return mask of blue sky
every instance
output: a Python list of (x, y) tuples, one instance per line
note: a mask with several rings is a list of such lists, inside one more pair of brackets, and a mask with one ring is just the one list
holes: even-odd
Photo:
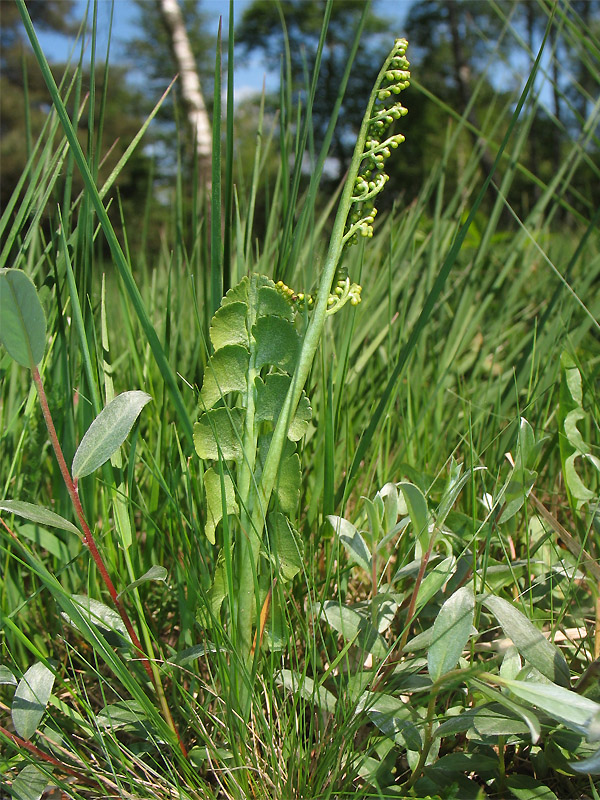
[[(111, 52), (111, 59), (115, 62), (127, 60), (127, 42), (135, 36), (139, 9), (131, 0), (115, 0)], [(264, 77), (267, 81), (267, 89), (275, 89), (278, 84), (278, 75), (265, 75), (266, 69), (258, 53), (237, 69), (235, 77), (235, 97), (241, 97), (253, 92), (261, 92)], [(64, 36), (38, 31), (38, 37), (46, 55), (49, 60), (64, 61), (68, 58), (73, 42)], [(398, 30), (390, 30), (390, 38), (405, 34), (401, 29), (408, 8), (413, 0), (376, 0), (375, 9), (381, 15), (398, 22)], [(97, 47), (100, 54), (106, 51), (111, 13), (111, 0), (98, 0), (98, 28)], [(219, 18), (223, 16), (223, 25), (226, 30), (229, 16), (229, 0), (201, 0), (202, 7), (210, 19), (209, 25), (213, 25), (216, 34)], [(238, 20), (251, 0), (234, 0), (234, 21)], [(86, 10), (87, 0), (76, 0), (75, 17), (83, 19)]]

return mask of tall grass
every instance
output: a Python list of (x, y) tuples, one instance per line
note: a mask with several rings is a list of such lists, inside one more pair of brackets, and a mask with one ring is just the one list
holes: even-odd
[[(532, 82), (475, 132), (497, 160), (497, 171), (484, 186), (473, 147), (456, 186), (447, 186), (446, 173), (469, 121), (447, 117), (443, 99), (434, 99), (447, 126), (446, 149), (411, 206), (397, 205), (376, 223), (375, 237), (346, 252), (349, 273), (363, 285), (362, 304), (345, 308), (328, 322), (307, 386), (314, 413), (301, 447), (303, 479), (297, 524), (303, 543), (303, 568), (291, 587), (274, 584), (271, 612), (252, 690), (251, 719), (240, 717), (230, 693), (236, 643), (210, 603), (217, 554), (204, 535), (206, 516), (203, 466), (193, 450), (192, 429), (209, 348), (208, 326), (216, 304), (215, 285), (230, 286), (254, 271), (308, 290), (318, 282), (336, 197), (322, 198), (318, 188), (329, 139), (304, 190), (301, 169), (310, 109), (296, 109), (287, 91), (281, 93), (281, 131), (260, 112), (252, 170), (235, 163), (236, 112), (229, 103), (223, 125), (228, 163), (221, 192), (234, 203), (224, 222), (226, 249), (219, 242), (219, 203), (212, 203), (212, 228), (206, 224), (207, 201), (198, 187), (189, 205), (181, 176), (172, 188), (161, 251), (132, 252), (116, 235), (104, 206), (119, 199), (96, 184), (98, 147), (92, 136), (83, 151), (63, 102), (80, 91), (81, 65), (70, 85), (54, 86), (23, 4), (19, 4), (54, 106), (2, 222), (2, 266), (22, 269), (36, 282), (47, 316), (48, 343), (40, 369), (68, 464), (92, 419), (114, 394), (139, 387), (153, 397), (119, 458), (79, 483), (80, 496), (119, 592), (156, 564), (168, 568), (166, 582), (147, 582), (124, 596), (133, 619), (152, 646), (173, 718), (190, 756), (178, 750), (140, 667), (120, 637), (84, 613), (74, 594), (102, 600), (106, 590), (78, 537), (2, 514), (2, 663), (17, 680), (38, 660), (57, 676), (33, 751), (9, 738), (10, 685), (2, 694), (3, 775), (9, 783), (29, 761), (71, 797), (299, 797), (496, 796), (576, 796), (598, 796), (591, 775), (576, 773), (568, 764), (591, 754), (595, 746), (547, 713), (537, 742), (507, 718), (485, 728), (455, 726), (422, 764), (411, 732), (426, 736), (428, 706), (435, 698), (421, 649), (397, 645), (430, 628), (448, 596), (468, 582), (511, 601), (565, 653), (574, 688), (600, 655), (597, 575), (583, 550), (598, 558), (598, 409), (600, 248), (597, 211), (581, 196), (575, 211), (566, 198), (574, 173), (583, 166), (598, 174), (588, 155), (598, 126), (598, 105), (593, 106), (550, 185), (539, 184), (538, 200), (527, 215), (504, 228), (512, 183), (524, 171)], [(471, 473), (441, 530), (426, 576), (448, 555), (453, 565), (436, 591), (406, 620), (416, 575), (415, 525), (406, 508), (371, 576), (352, 565), (326, 517), (333, 513), (369, 530), (366, 501), (388, 482), (411, 482), (437, 509), (456, 460)], [(73, 511), (51, 453), (30, 376), (2, 351), (0, 412), (2, 496), (39, 503), (72, 520)], [(372, 670), (356, 639), (327, 624), (324, 607), (333, 600), (343, 607), (369, 602), (390, 590), (398, 609), (384, 636), (388, 657)], [(507, 675), (520, 658), (478, 596), (475, 625), (480, 634), (465, 648), (463, 668)], [(521, 487), (521, 506), (503, 523), (501, 516), (513, 474), (504, 453), (516, 455), (523, 417), (540, 443), (534, 489)], [(573, 408), (564, 353), (570, 356), (582, 381), (578, 475), (591, 496), (583, 501), (569, 467), (564, 418)], [(365, 689), (382, 691), (389, 697), (410, 698), (413, 725), (386, 731), (359, 701)], [(478, 704), (480, 683), (442, 687), (435, 725)], [(564, 24), (573, 47), (599, 49), (561, 5), (550, 25)], [(124, 232), (143, 225), (161, 200), (149, 186), (145, 209), (122, 222)], [(73, 199), (72, 160), (84, 178), (85, 193)], [(256, 221), (256, 198), (262, 198), (267, 221), (262, 232)], [(494, 200), (489, 215), (476, 210), (483, 195)], [(40, 222), (43, 212), (53, 220), (48, 237)], [(81, 115), (94, 106), (77, 100)], [(597, 81), (597, 63), (587, 63)]]

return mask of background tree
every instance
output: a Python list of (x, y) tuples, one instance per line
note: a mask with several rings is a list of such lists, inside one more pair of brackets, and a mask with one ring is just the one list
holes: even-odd
[[(3, 209), (8, 200), (28, 158), (36, 131), (40, 129), (48, 109), (48, 98), (47, 91), (24, 36), (17, 6), (11, 2), (0, 2), (0, 201)], [(73, 18), (74, 0), (29, 0), (27, 6), (34, 24), (40, 29), (68, 35), (74, 34), (78, 28)]]
[[(24, 38), (20, 16), (15, 4), (1, 1), (2, 21), (1, 32), (0, 121), (0, 198), (3, 210), (12, 195), (50, 108), (48, 91), (28, 42)], [(65, 99), (72, 119), (76, 116), (74, 103), (78, 102), (81, 113), (78, 124), (79, 138), (84, 151), (88, 150), (98, 165), (98, 184), (103, 184), (143, 124), (145, 109), (145, 98), (141, 91), (132, 87), (128, 81), (128, 69), (124, 66), (110, 66), (106, 91), (104, 63), (97, 62), (94, 76), (87, 65), (78, 71), (80, 82)], [(119, 175), (113, 190), (109, 210), (116, 228), (120, 230), (119, 202), (126, 215), (129, 208), (142, 208), (148, 196), (151, 160), (141, 145), (132, 155)], [(71, 0), (35, 0), (26, 4), (35, 26), (73, 37), (80, 27), (80, 21), (74, 21), (75, 3)], [(54, 187), (55, 203), (48, 205), (44, 218), (47, 232), (50, 222), (55, 229), (57, 220), (50, 220), (51, 209), (65, 202), (64, 191), (66, 169)], [(58, 84), (66, 73), (64, 85), (68, 86), (75, 68), (59, 62), (50, 65)], [(72, 178), (70, 198), (74, 201), (83, 189), (81, 178), (75, 169)], [(130, 245), (136, 246), (142, 234), (139, 226), (130, 228)], [(89, 99), (93, 95), (95, 104), (93, 114), (89, 114)], [(94, 130), (88, 128), (93, 119)], [(92, 81), (95, 90), (91, 95)]]
[[(550, 4), (502, 0), (494, 5), (473, 0), (420, 0), (412, 4), (406, 16), (410, 42), (410, 56), (414, 79), (407, 102), (411, 111), (401, 124), (406, 137), (402, 158), (391, 162), (391, 186), (401, 187), (405, 202), (415, 197), (444, 149), (448, 126), (457, 124), (444, 106), (469, 122), (445, 166), (446, 191), (451, 194), (474, 147), (479, 154), (480, 175), (488, 175), (495, 155), (495, 142), (499, 141), (506, 130), (493, 129), (497, 117), (488, 113), (494, 103), (499, 107), (515, 102), (540, 45), (554, 7)], [(575, 125), (580, 130), (595, 94), (588, 61), (591, 57), (571, 35), (570, 28), (598, 24), (600, 3), (595, 0), (583, 0), (557, 8), (547, 51), (554, 53), (549, 63), (551, 93), (531, 100), (538, 103), (534, 115), (528, 115), (528, 145), (522, 173), (513, 181), (511, 203), (518, 211), (531, 207), (540, 188), (526, 175), (527, 169), (545, 183), (555, 174)], [(288, 40), (292, 89), (299, 97), (312, 68), (325, 4), (324, 0), (285, 0), (278, 5), (267, 0), (255, 0), (246, 8), (235, 36), (242, 56), (260, 51), (271, 71), (279, 69)], [(373, 78), (374, 56), (383, 40), (406, 32), (394, 27), (394, 20), (378, 18), (375, 0), (341, 113), (341, 119), (330, 153), (344, 169), (352, 142), (359, 110), (356, 104)], [(323, 135), (337, 92), (337, 80), (344, 63), (346, 47), (365, 4), (361, 0), (333, 4), (332, 16), (313, 113), (316, 140)], [(395, 198), (391, 190), (384, 198), (389, 204)], [(570, 25), (563, 24), (561, 17), (569, 18)]]
[[(254, 0), (245, 10), (236, 31), (236, 43), (242, 58), (252, 53), (261, 52), (270, 71), (281, 72), (287, 40), (292, 84), (291, 89), (296, 98), (303, 93), (313, 72), (325, 6), (324, 0), (284, 0), (279, 4), (266, 0)], [(354, 146), (356, 135), (362, 116), (362, 100), (368, 94), (378, 71), (382, 41), (389, 41), (389, 22), (371, 11), (365, 26), (364, 42), (357, 54), (349, 84), (340, 113), (340, 120), (335, 132), (331, 154), (339, 163), (339, 175), (343, 174), (347, 168)], [(365, 6), (364, 0), (346, 0), (333, 4), (312, 114), (315, 146), (318, 150), (328, 124), (348, 55), (348, 47)]]
[[(185, 131), (185, 120), (177, 119), (177, 109), (185, 106), (180, 66), (174, 55), (172, 29), (166, 26), (161, 9), (162, 0), (147, 2), (143, 0), (133, 0), (139, 11), (137, 23), (138, 36), (127, 43), (127, 59), (132, 69), (144, 75), (143, 89), (147, 97), (148, 109), (152, 107), (176, 74), (180, 72), (180, 78), (162, 106), (157, 119), (156, 134), (158, 141), (162, 143), (160, 165), (170, 174), (175, 169), (177, 152), (173, 144), (179, 124)], [(196, 88), (201, 94), (205, 103), (207, 118), (212, 108), (216, 36), (208, 30), (209, 16), (204, 10), (202, 3), (195, 0), (184, 0), (178, 3), (182, 25), (185, 31), (199, 84)], [(193, 146), (187, 146), (186, 174), (189, 174), (194, 152)], [(203, 133), (202, 142), (202, 158), (211, 151)], [(193, 145), (196, 134), (191, 125), (187, 127), (189, 137), (188, 142)], [(190, 64), (186, 69), (190, 75)]]
[(205, 102), (202, 93), (200, 79), (182, 13), (177, 0), (156, 0), (160, 15), (170, 40), (170, 49), (179, 71), (179, 75), (181, 96), (186, 110), (190, 132), (195, 148), (202, 180), (205, 182), (209, 179), (212, 133)]

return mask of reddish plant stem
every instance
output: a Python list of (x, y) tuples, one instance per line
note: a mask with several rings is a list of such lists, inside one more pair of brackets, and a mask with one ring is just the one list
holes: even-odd
[(168, 724), (176, 735), (182, 753), (187, 758), (187, 750), (175, 726), (169, 709), (164, 698), (164, 692), (153, 672), (149, 659), (143, 648), (129, 616), (119, 597), (102, 558), (86, 520), (79, 496), (77, 486), (72, 477), (68, 468), (59, 442), (51, 415), (42, 381), (37, 366), (32, 365), (32, 375), (38, 394), (43, 414), (50, 438), (51, 443), (59, 465), (60, 471), (72, 502), (83, 532), (83, 542), (88, 548), (130, 637), (133, 645), (139, 652), (143, 666), (158, 696), (162, 700), (161, 704)]
[(47, 401), (46, 395), (38, 368), (35, 365), (32, 369), (32, 374), (37, 390), (45, 421), (64, 482), (68, 491), (83, 532), (83, 541), (88, 548), (130, 637), (134, 646), (140, 653), (145, 670), (154, 685), (154, 679), (150, 664), (128, 614), (120, 600), (114, 585), (105, 565), (86, 520), (77, 489), (66, 463), (56, 432)]
[(399, 662), (408, 638), (411, 623), (412, 623), (418, 595), (419, 589), (424, 577), (428, 562), (430, 559), (436, 536), (433, 530), (428, 550), (422, 558), (420, 567), (410, 601), (406, 619), (406, 623), (402, 637), (397, 649), (397, 657), (390, 661), (388, 660), (386, 665), (373, 687), (373, 691), (377, 691), (381, 685), (393, 671), (395, 667)]
[(419, 589), (424, 577), (427, 565), (431, 555), (435, 539), (435, 530), (433, 530), (429, 547), (422, 559), (419, 571), (417, 577), (407, 613), (405, 629), (400, 643), (399, 650), (401, 654), (408, 639), (411, 624), (413, 620)]
[(81, 772), (70, 767), (51, 756), (31, 743), (19, 737), (0, 725), (0, 733), (12, 742), (17, 748), (27, 750), (38, 759), (50, 764), (64, 773), (75, 777), (88, 785), (97, 786), (98, 781), (87, 776)]

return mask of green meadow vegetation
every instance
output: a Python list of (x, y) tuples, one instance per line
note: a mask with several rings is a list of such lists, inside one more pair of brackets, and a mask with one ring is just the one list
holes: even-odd
[[(24, 0), (15, 3), (47, 92), (48, 109), (0, 222), (0, 724), (2, 797), (133, 798), (435, 798), (600, 799), (600, 239), (598, 231), (600, 32), (575, 2), (537, 3), (543, 23), (535, 51), (519, 36), (518, 3), (487, 3), (501, 32), (463, 110), (423, 84), (412, 60), (409, 13), (406, 40), (389, 35), (364, 98), (342, 177), (334, 181), (327, 169), (347, 88), (368, 31), (369, 3), (360, 3), (325, 125), (319, 126), (319, 67), (337, 4), (320, 3), (314, 58), (299, 96), (290, 89), (294, 53), (287, 53), (277, 105), (263, 98), (251, 122), (232, 102), (233, 29), (215, 47), (212, 162), (208, 182), (174, 135), (170, 180), (148, 181), (141, 202), (127, 203), (118, 185), (171, 96), (155, 97), (156, 106), (104, 176), (101, 124), (112, 80), (107, 60), (97, 98), (84, 96), (82, 61), (58, 80), (46, 61)], [(403, 195), (402, 164), (414, 176), (416, 153), (432, 136), (404, 140), (413, 100), (437, 120), (439, 146), (414, 197)], [(506, 38), (513, 36), (528, 68), (517, 92), (491, 92)], [(559, 160), (531, 157), (541, 120), (560, 135)], [(541, 80), (573, 111), (570, 120), (540, 116)], [(559, 43), (577, 56), (581, 71), (564, 91)], [(220, 101), (226, 53), (228, 98)]]

